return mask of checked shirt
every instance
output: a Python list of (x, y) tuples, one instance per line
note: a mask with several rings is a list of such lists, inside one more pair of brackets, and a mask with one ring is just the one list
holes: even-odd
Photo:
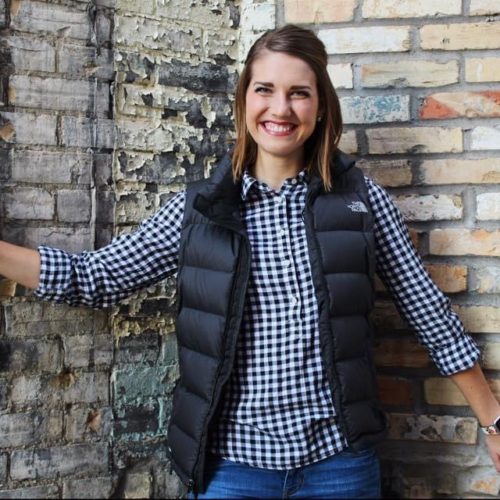
[[(295, 178), (287, 179), (277, 193), (245, 172), (241, 194), (241, 213), (252, 249), (252, 263), (241, 330), (239, 335), (234, 368), (222, 399), (219, 418), (210, 435), (210, 451), (226, 459), (268, 469), (291, 469), (321, 460), (344, 449), (346, 442), (338, 425), (327, 379), (321, 362), (318, 325), (318, 309), (312, 281), (304, 223), (302, 217), (307, 192), (307, 175), (302, 171)], [(155, 283), (177, 270), (177, 257), (186, 193), (179, 193), (134, 232), (120, 237), (102, 249), (74, 254), (43, 246), (39, 247), (41, 258), (40, 284), (35, 293), (42, 298), (74, 305), (109, 306), (137, 290)], [(413, 328), (442, 374), (448, 375), (472, 367), (479, 357), (479, 351), (450, 307), (449, 301), (429, 278), (411, 242), (401, 214), (383, 189), (366, 177), (370, 203), (374, 218), (377, 273), (393, 296), (400, 313)]]

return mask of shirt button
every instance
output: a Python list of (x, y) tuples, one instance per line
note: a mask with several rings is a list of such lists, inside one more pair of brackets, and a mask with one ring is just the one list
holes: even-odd
[(297, 297), (295, 296), (294, 295), (291, 299), (292, 306), (293, 305), (297, 305), (298, 303), (299, 302)]
[(287, 231), (286, 232), (286, 228), (282, 227), (279, 230), (279, 234), (281, 235), (285, 235)]
[(293, 185), (296, 185), (298, 183), (297, 179), (293, 178), (291, 181), (292, 186)]
[(290, 267), (291, 263), (291, 261), (287, 259), (283, 261), (283, 266), (286, 268)]
[(275, 202), (278, 204), (280, 204), (284, 202), (285, 200), (285, 198), (281, 196), (276, 196), (275, 198)]

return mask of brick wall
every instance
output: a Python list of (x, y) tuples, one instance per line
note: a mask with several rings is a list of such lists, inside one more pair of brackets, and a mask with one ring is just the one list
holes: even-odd
[[(278, 3), (278, 26), (290, 21), (312, 28), (324, 42), (330, 55), (330, 74), (339, 92), (346, 125), (342, 148), (357, 156), (366, 172), (389, 189), (409, 223), (414, 240), (433, 278), (448, 295), (466, 326), (483, 348), (483, 363), (492, 388), (499, 397), (500, 302), (498, 280), (500, 273), (500, 59), (500, 3), (496, 0), (451, 0), (444, 2), (421, 0), (310, 0), (306, 9), (301, 1), (285, 0)], [(390, 299), (379, 284), (381, 299), (374, 316), (378, 331), (376, 358), (380, 375), (380, 392), (391, 418), (389, 440), (381, 449), (384, 465), (384, 491), (389, 496), (420, 498), (486, 495), (499, 496), (500, 478), (491, 465), (476, 423), (459, 392), (450, 381), (439, 377), (429, 358), (400, 319)]]

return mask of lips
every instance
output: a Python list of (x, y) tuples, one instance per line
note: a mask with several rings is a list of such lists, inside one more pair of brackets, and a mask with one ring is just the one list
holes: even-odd
[(285, 136), (291, 134), (297, 127), (297, 125), (287, 122), (281, 123), (266, 121), (260, 124), (264, 130), (268, 133), (272, 135), (279, 136)]

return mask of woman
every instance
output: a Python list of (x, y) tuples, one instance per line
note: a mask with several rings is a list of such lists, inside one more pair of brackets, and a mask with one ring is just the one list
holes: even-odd
[[(210, 179), (189, 186), (131, 235), (122, 236), (101, 250), (74, 255), (42, 246), (35, 251), (0, 243), (0, 273), (35, 289), (39, 298), (98, 307), (107, 306), (178, 269), (178, 330), (180, 378), (175, 391), (168, 440), (173, 466), (185, 484), (200, 498), (284, 497), (311, 498), (372, 498), (380, 496), (379, 464), (372, 446), (383, 437), (385, 423), (376, 398), (375, 379), (371, 356), (371, 332), (368, 317), (373, 301), (372, 279), (375, 269), (392, 292), (402, 314), (414, 328), (442, 373), (452, 377), (469, 401), (481, 424), (490, 432), (496, 432), (500, 408), (477, 365), (478, 351), (442, 294), (430, 280), (412, 246), (402, 219), (386, 193), (357, 169), (351, 160), (337, 149), (342, 127), (339, 103), (326, 71), (327, 56), (323, 45), (312, 32), (292, 25), (265, 34), (251, 48), (237, 88), (235, 111), (237, 138), (231, 156), (224, 159)], [(500, 471), (500, 436), (487, 437), (491, 457)]]

